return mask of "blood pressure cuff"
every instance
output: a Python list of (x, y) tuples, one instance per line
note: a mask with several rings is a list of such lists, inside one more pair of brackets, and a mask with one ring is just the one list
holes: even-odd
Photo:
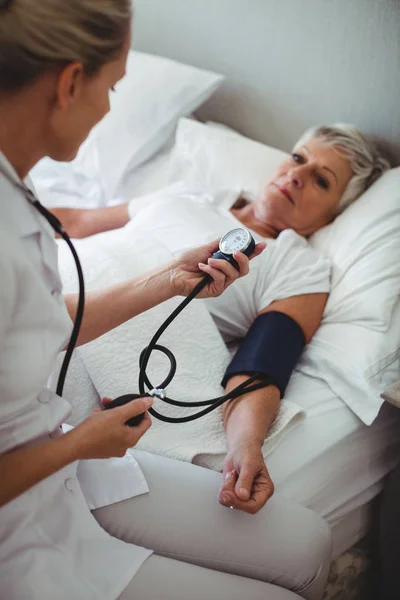
[(260, 377), (269, 376), (280, 391), (281, 397), (283, 397), (291, 375), (305, 345), (305, 337), (301, 328), (295, 320), (283, 313), (273, 311), (260, 314), (253, 323), (226, 371), (222, 383), (224, 387), (232, 376), (240, 374), (251, 374), (260, 373)]

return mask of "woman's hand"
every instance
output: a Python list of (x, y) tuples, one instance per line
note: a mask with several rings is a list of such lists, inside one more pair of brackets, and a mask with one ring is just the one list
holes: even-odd
[[(219, 248), (219, 240), (188, 251), (184, 252), (172, 265), (170, 277), (172, 288), (175, 295), (188, 296), (194, 288), (207, 274), (211, 276), (212, 280), (201, 292), (197, 298), (205, 298), (216, 297), (222, 294), (228, 286), (232, 284), (235, 280), (246, 275), (249, 271), (249, 259), (243, 253), (235, 252), (233, 256), (239, 266), (239, 271), (226, 260), (220, 259), (213, 259), (212, 256)], [(266, 244), (262, 242), (257, 244), (250, 260), (260, 254), (265, 249)]]
[[(151, 425), (151, 420), (147, 411), (153, 405), (153, 398), (144, 396), (122, 406), (105, 411), (101, 409), (97, 409), (79, 425), (69, 433), (75, 436), (75, 443), (78, 444), (79, 455), (81, 459), (120, 457), (124, 456), (128, 448), (134, 447)], [(125, 424), (127, 420), (145, 412), (145, 417), (138, 426), (130, 427)], [(103, 404), (111, 401), (105, 398)]]
[(224, 479), (218, 497), (220, 504), (252, 514), (257, 513), (266, 503), (272, 496), (274, 492), (274, 486), (267, 469), (260, 448), (244, 445), (226, 457), (224, 465)]

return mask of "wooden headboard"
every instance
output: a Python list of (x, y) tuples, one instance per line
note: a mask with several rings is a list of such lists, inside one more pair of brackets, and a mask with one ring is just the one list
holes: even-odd
[(228, 80), (200, 112), (200, 118), (224, 123), (253, 138), (288, 151), (303, 131), (311, 125), (338, 122), (350, 122), (383, 141), (395, 164), (400, 164), (400, 0), (135, 0), (134, 48), (174, 59), (225, 74)]

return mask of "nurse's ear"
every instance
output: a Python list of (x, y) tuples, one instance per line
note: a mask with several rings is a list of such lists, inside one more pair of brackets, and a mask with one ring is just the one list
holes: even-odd
[(84, 70), (83, 64), (79, 62), (72, 62), (67, 65), (60, 71), (57, 84), (56, 97), (56, 102), (57, 108), (64, 110), (69, 108), (80, 98), (83, 89), (86, 77)]

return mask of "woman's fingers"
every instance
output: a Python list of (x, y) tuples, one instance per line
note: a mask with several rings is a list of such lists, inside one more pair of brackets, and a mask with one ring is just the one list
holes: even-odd
[(203, 293), (198, 297), (204, 297), (217, 296), (221, 294), (227, 288), (229, 284), (229, 280), (226, 275), (223, 271), (215, 267), (213, 267), (211, 261), (210, 264), (204, 264), (200, 263), (199, 266), (200, 270), (204, 273), (210, 275), (212, 281), (206, 287)]
[(108, 397), (104, 397), (101, 401), (102, 406), (105, 407), (109, 405), (112, 401), (112, 399)]
[[(250, 259), (244, 253), (236, 251), (234, 252), (233, 257), (238, 265), (238, 269), (233, 266), (228, 260), (209, 258), (207, 264), (214, 269), (223, 272), (226, 278), (224, 285), (225, 288), (232, 284), (235, 280), (248, 274), (249, 272), (249, 261), (261, 254), (266, 247), (266, 243), (261, 242), (256, 245)], [(204, 267), (199, 267), (205, 272), (209, 273), (215, 281), (217, 276), (216, 271), (205, 270)], [(214, 242), (212, 246), (213, 248)]]
[(238, 272), (238, 277), (242, 277), (248, 274), (249, 270), (249, 260), (247, 256), (241, 252), (235, 251), (233, 255), (233, 257), (236, 261), (237, 262), (239, 267)]
[(234, 257), (239, 266), (239, 270), (234, 267), (228, 260), (209, 258), (207, 264), (201, 263), (199, 265), (199, 269), (210, 276), (213, 280), (213, 282), (209, 284), (209, 290), (212, 285), (213, 296), (217, 296), (221, 294), (235, 281), (240, 277), (246, 275), (249, 270), (249, 262), (246, 256), (241, 253), (235, 253)]
[(225, 277), (225, 287), (226, 287), (235, 281), (239, 276), (239, 271), (229, 262), (223, 259), (215, 259), (211, 257), (208, 260), (208, 265), (217, 271), (221, 272)]
[(256, 245), (252, 254), (249, 258), (244, 254), (240, 252), (234, 252), (233, 256), (239, 266), (239, 277), (242, 277), (248, 274), (250, 266), (249, 263), (252, 259), (258, 256), (263, 252), (267, 245), (265, 242), (260, 242), (256, 244)]
[[(233, 283), (239, 278), (248, 274), (249, 270), (249, 258), (242, 253), (234, 253), (233, 257), (237, 263), (237, 268), (232, 265), (230, 261), (219, 258), (213, 258), (214, 253), (218, 250), (218, 240), (214, 240), (213, 242), (183, 253), (179, 259), (172, 264), (171, 271), (171, 284), (175, 294), (186, 296), (192, 291), (199, 281), (200, 274), (198, 270), (210, 276), (212, 280), (198, 297), (201, 298), (215, 297), (221, 294)], [(266, 243), (258, 243), (255, 248), (250, 260), (260, 254), (266, 247)]]
[(146, 412), (143, 419), (138, 426), (131, 427), (127, 426), (127, 435), (133, 440), (127, 444), (130, 447), (135, 445), (139, 440), (148, 430), (152, 426), (152, 422), (149, 414)]
[(250, 260), (251, 260), (257, 256), (258, 256), (264, 251), (267, 246), (267, 243), (265, 242), (260, 242), (258, 243), (257, 243), (253, 252), (251, 256), (250, 255)]
[(219, 501), (223, 506), (233, 508), (250, 514), (254, 514), (261, 510), (274, 493), (274, 485), (271, 479), (267, 468), (262, 457), (254, 457), (250, 456), (239, 461), (237, 468), (233, 468), (233, 460), (229, 459), (224, 468), (224, 479), (220, 489), (218, 497)]
[(221, 505), (228, 507), (233, 507), (236, 501), (235, 486), (237, 479), (237, 475), (235, 469), (227, 471), (224, 475), (224, 479), (219, 492), (218, 499)]
[(133, 400), (122, 406), (121, 406), (111, 410), (119, 411), (122, 419), (125, 423), (129, 419), (144, 413), (152, 406), (154, 401), (153, 397), (149, 397), (140, 397)]

